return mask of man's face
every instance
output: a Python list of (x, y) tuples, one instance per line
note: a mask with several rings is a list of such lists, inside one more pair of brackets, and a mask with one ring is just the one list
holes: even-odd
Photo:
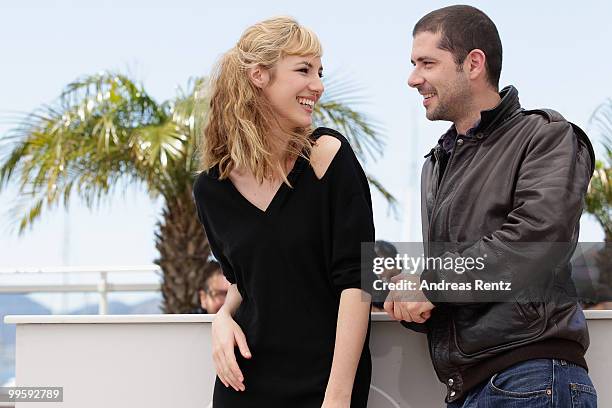
[(200, 301), (203, 308), (207, 310), (207, 312), (212, 314), (217, 313), (224, 304), (228, 289), (231, 285), (222, 273), (215, 273), (207, 279), (208, 291), (200, 290)]
[(426, 116), (430, 121), (441, 120), (455, 122), (462, 118), (470, 103), (470, 93), (469, 80), (462, 65), (458, 67), (455, 62), (451, 53), (438, 47), (442, 33), (420, 32), (414, 37), (412, 50), (411, 61), (414, 67), (408, 79), (408, 86), (416, 88), (423, 97), (423, 104), (426, 110)]

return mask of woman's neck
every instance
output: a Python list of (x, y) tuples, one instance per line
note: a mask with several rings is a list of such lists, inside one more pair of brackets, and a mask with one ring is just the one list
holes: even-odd
[(289, 158), (287, 155), (289, 142), (290, 140), (290, 135), (280, 129), (270, 131), (270, 147), (272, 155), (273, 160), (282, 164), (285, 169)]

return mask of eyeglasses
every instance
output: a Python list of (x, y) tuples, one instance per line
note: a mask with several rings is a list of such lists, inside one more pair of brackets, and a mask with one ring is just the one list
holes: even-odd
[(227, 290), (209, 290), (205, 293), (207, 293), (207, 295), (214, 299), (225, 298), (227, 294)]

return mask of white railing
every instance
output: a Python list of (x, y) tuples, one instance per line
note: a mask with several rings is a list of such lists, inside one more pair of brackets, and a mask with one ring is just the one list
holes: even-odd
[(6, 281), (7, 275), (32, 277), (53, 274), (98, 274), (98, 279), (96, 283), (84, 284), (71, 284), (67, 283), (49, 284), (0, 284), (0, 294), (59, 293), (98, 293), (99, 297), (98, 313), (103, 315), (108, 313), (108, 300), (107, 296), (109, 292), (153, 292), (160, 291), (160, 283), (111, 283), (108, 279), (108, 273), (162, 273), (158, 265), (140, 265), (138, 266), (118, 266), (114, 267), (92, 266), (75, 266), (13, 269), (0, 269), (0, 278)]

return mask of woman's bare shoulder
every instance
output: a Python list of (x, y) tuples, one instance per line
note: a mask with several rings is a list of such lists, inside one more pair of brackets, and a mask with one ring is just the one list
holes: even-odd
[(312, 150), (310, 158), (311, 165), (318, 179), (322, 179), (342, 146), (342, 142), (338, 138), (331, 135), (323, 134), (317, 138)]

